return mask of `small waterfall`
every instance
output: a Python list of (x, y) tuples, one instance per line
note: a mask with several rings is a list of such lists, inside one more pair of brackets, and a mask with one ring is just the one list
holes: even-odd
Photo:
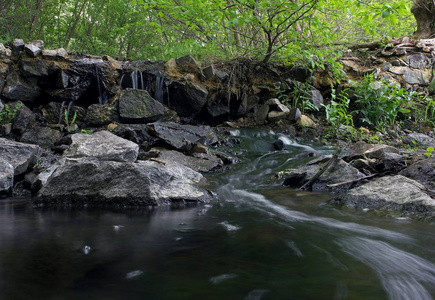
[[(99, 76), (98, 68), (95, 64), (95, 75), (97, 83), (98, 92), (98, 96), (99, 104), (101, 105), (107, 103), (108, 100), (107, 95), (105, 89), (102, 88)], [(122, 77), (121, 80), (122, 82)]]
[(169, 90), (168, 83), (166, 83), (167, 100), (167, 105), (170, 110), (170, 101)]
[(159, 72), (156, 76), (155, 88), (154, 97), (156, 100), (162, 103), (163, 103), (163, 92), (164, 78), (165, 78), (164, 74), (163, 74)]
[(60, 110), (58, 124), (61, 124), (62, 118), (63, 120), (63, 114), (65, 113), (63, 113), (65, 105), (65, 102), (67, 101), (62, 101), (61, 107)]
[[(141, 71), (135, 70), (136, 71), (132, 71), (130, 75), (131, 76), (132, 86), (133, 89), (144, 89), (144, 82), (143, 75)], [(121, 81), (122, 83), (122, 80)]]
[(132, 71), (131, 74), (132, 87), (133, 89), (137, 89), (138, 85), (138, 80), (137, 71)]

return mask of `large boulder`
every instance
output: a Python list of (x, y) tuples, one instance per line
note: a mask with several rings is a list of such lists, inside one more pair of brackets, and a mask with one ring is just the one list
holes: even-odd
[(23, 174), (31, 167), (32, 167), (41, 151), (40, 147), (36, 145), (31, 145), (0, 138), (0, 150), (1, 158), (5, 160), (14, 167), (14, 174), (15, 176)]
[(350, 190), (343, 194), (338, 196), (335, 201), (342, 203), (350, 207), (401, 211), (418, 212), (434, 211), (435, 207), (435, 200), (428, 196), (423, 185), (416, 181), (400, 175), (388, 176), (375, 179), (366, 184), (362, 185)]
[(13, 186), (14, 180), (14, 167), (8, 162), (1, 158), (0, 159), (0, 195), (5, 194), (9, 194), (11, 191)]
[(121, 120), (126, 123), (145, 123), (154, 122), (162, 118), (164, 114), (169, 110), (159, 102), (151, 97), (147, 91), (145, 90), (132, 89), (128, 88), (121, 93), (119, 100), (119, 113)]
[(103, 126), (111, 123), (118, 120), (118, 113), (116, 105), (106, 104), (101, 105), (99, 104), (94, 104), (89, 106), (86, 113), (86, 121), (89, 126)]
[[(329, 188), (328, 185), (340, 183), (359, 179), (366, 176), (340, 158), (336, 160), (338, 161), (331, 166), (313, 183), (312, 188), (313, 191), (322, 191), (339, 192), (345, 189), (349, 188), (350, 184), (342, 185), (335, 188)], [(307, 164), (296, 169), (291, 170), (286, 175), (283, 185), (294, 188), (299, 188), (301, 187), (315, 176), (325, 165), (331, 158), (331, 155), (327, 155), (313, 160)]]
[(78, 159), (65, 159), (51, 175), (36, 196), (35, 203), (46, 203), (85, 204), (97, 206), (112, 205), (130, 206), (137, 205), (160, 205), (172, 202), (192, 201), (197, 202), (206, 202), (210, 200), (209, 192), (196, 186), (202, 178), (201, 174), (181, 165), (174, 163), (164, 164), (152, 161), (140, 161), (136, 163), (130, 163), (110, 161), (102, 161), (95, 158), (80, 158)]
[(16, 71), (12, 71), (7, 77), (6, 84), (3, 90), (2, 95), (7, 98), (11, 100), (18, 100), (24, 102), (29, 102), (31, 103), (36, 101), (41, 95), (41, 89), (37, 86), (36, 82), (29, 81), (20, 77)]
[(197, 83), (192, 82), (188, 83), (184, 83), (177, 81), (173, 81), (168, 86), (170, 98), (171, 105), (171, 109), (176, 111), (180, 117), (191, 118), (195, 117), (202, 109), (207, 102), (208, 91), (205, 87)]
[(32, 76), (38, 77), (41, 76), (47, 76), (49, 73), (47, 62), (46, 60), (38, 59), (34, 59), (24, 58), (19, 61), (19, 66), (20, 72), (22, 75), (27, 77)]
[(210, 127), (206, 126), (181, 125), (175, 123), (170, 122), (166, 123), (154, 123), (147, 125), (153, 135), (159, 138), (162, 142), (171, 147), (177, 150), (182, 151), (189, 151), (191, 146), (195, 143), (199, 142), (200, 143), (208, 146), (218, 142), (218, 137)]
[(422, 133), (410, 133), (405, 136), (403, 140), (404, 142), (412, 147), (418, 146), (419, 147), (435, 147), (435, 139), (429, 136)]
[(107, 160), (122, 162), (132, 162), (136, 161), (138, 155), (139, 147), (138, 145), (128, 140), (119, 137), (107, 131), (101, 131), (91, 134), (78, 133), (71, 136), (71, 143), (69, 149), (63, 154), (68, 158), (73, 158), (94, 157), (102, 160), (109, 161)]

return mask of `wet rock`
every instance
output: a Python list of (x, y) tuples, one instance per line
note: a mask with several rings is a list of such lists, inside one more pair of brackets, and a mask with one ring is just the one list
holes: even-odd
[(400, 172), (399, 174), (409, 178), (415, 180), (424, 185), (427, 189), (434, 190), (435, 188), (435, 158), (431, 157), (417, 162), (408, 167)]
[(310, 90), (310, 94), (311, 103), (315, 106), (320, 109), (321, 108), (323, 103), (324, 103), (324, 99), (320, 91), (314, 88)]
[(214, 65), (211, 65), (203, 69), (202, 70), (202, 71), (206, 79), (208, 80), (212, 78), (216, 75), (216, 71)]
[(10, 163), (5, 160), (1, 158), (0, 159), (0, 195), (9, 194), (11, 193), (13, 187), (14, 181), (14, 168)]
[(116, 104), (104, 104), (102, 105), (98, 104), (94, 104), (89, 106), (86, 112), (86, 116), (85, 121), (90, 126), (102, 126), (107, 125), (113, 122), (118, 121), (117, 109)]
[(179, 125), (181, 124), (172, 123), (157, 123), (149, 124), (148, 128), (149, 128), (151, 133), (158, 138), (167, 145), (177, 150), (182, 151), (190, 151), (193, 144), (199, 142), (207, 146), (211, 145), (215, 143), (219, 140), (217, 136), (211, 128), (207, 126)]
[(43, 50), (44, 48), (44, 41), (42, 40), (34, 40), (29, 44), (31, 44)]
[(403, 139), (404, 143), (405, 143), (413, 147), (417, 146), (420, 147), (426, 147), (424, 148), (431, 147), (435, 147), (435, 139), (421, 133), (411, 133), (406, 135)]
[[(337, 187), (333, 189), (327, 187), (327, 185), (339, 183), (358, 179), (366, 176), (340, 158), (336, 163), (327, 169), (312, 186), (312, 191), (329, 191), (338, 192), (349, 188), (350, 184)], [(283, 185), (294, 188), (300, 188), (318, 173), (321, 168), (327, 163), (332, 156), (329, 155), (321, 157), (310, 162), (306, 165), (290, 171), (286, 176)]]
[(290, 110), (290, 112), (288, 118), (291, 122), (292, 121), (296, 122), (302, 115), (301, 110), (300, 112), (299, 108), (293, 107)]
[(42, 51), (42, 57), (51, 59), (56, 60), (64, 60), (67, 56), (68, 55), (67, 51), (63, 48), (58, 48), (60, 49), (46, 49)]
[(175, 162), (179, 164), (187, 167), (195, 171), (200, 172), (210, 172), (222, 169), (223, 163), (221, 159), (213, 155), (202, 153), (194, 154), (194, 156), (188, 156), (181, 153), (177, 151), (167, 151), (161, 150), (158, 154), (157, 158), (161, 161), (165, 163)]
[(0, 112), (2, 112), (4, 108), (4, 105), (2, 101), (1, 100), (0, 98)]
[(152, 146), (156, 145), (159, 140), (160, 139), (152, 135), (147, 125), (143, 124), (119, 124), (113, 131), (114, 134), (118, 136), (133, 142), (139, 145), (141, 149), (146, 151), (150, 149)]
[(34, 165), (37, 156), (40, 154), (41, 150), (39, 146), (35, 145), (31, 145), (0, 138), (0, 148), (1, 158), (5, 160), (9, 163), (14, 167), (14, 174), (15, 176), (23, 174), (30, 168)]
[(69, 149), (64, 154), (65, 157), (70, 158), (94, 157), (100, 160), (107, 160), (123, 162), (132, 162), (136, 161), (138, 155), (139, 147), (137, 144), (117, 136), (107, 131), (101, 131), (91, 134), (87, 134), (79, 133), (71, 135), (71, 143)]
[(5, 55), (6, 53), (6, 49), (3, 43), (0, 43), (0, 55)]
[(121, 93), (119, 100), (119, 114), (122, 121), (128, 123), (145, 123), (154, 122), (162, 118), (164, 114), (169, 110), (159, 102), (151, 97), (146, 90), (130, 89), (126, 89)]
[(152, 161), (140, 161), (136, 163), (130, 163), (110, 161), (103, 161), (93, 158), (83, 158), (79, 159), (66, 159), (63, 164), (59, 165), (36, 195), (35, 203), (47, 203), (86, 204), (91, 206), (112, 205), (130, 206), (141, 205), (161, 205), (172, 202), (192, 201), (197, 202), (207, 202), (211, 199), (209, 192), (196, 186), (202, 178), (202, 175), (186, 167), (172, 162), (165, 164)]
[(50, 148), (54, 147), (55, 143), (60, 140), (62, 136), (61, 131), (57, 130), (47, 127), (37, 127), (28, 129), (24, 132), (20, 138), (20, 142), (30, 144), (34, 144), (38, 145), (43, 148)]
[(372, 180), (366, 184), (357, 187), (348, 191), (345, 194), (337, 196), (336, 201), (350, 207), (403, 211), (414, 212), (434, 211), (435, 207), (435, 200), (430, 197), (426, 194), (424, 186), (416, 181), (400, 175), (395, 176), (386, 176)]
[(28, 102), (32, 103), (39, 99), (41, 95), (41, 89), (37, 86), (36, 82), (29, 81), (20, 77), (16, 71), (12, 71), (7, 77), (6, 84), (3, 90), (2, 95), (7, 98), (11, 100), (18, 100), (24, 102)]
[(42, 53), (42, 50), (40, 48), (33, 44), (26, 44), (24, 48), (25, 51), (27, 55), (32, 56), (30, 57), (35, 57)]
[(32, 76), (38, 77), (41, 76), (47, 76), (49, 73), (48, 67), (46, 61), (41, 59), (32, 59), (24, 58), (20, 60), (19, 65), (20, 72), (22, 75), (27, 77)]
[(22, 39), (15, 39), (10, 43), (11, 49), (12, 51), (14, 55), (15, 55), (24, 50), (25, 43), (24, 42)]
[(197, 83), (192, 82), (188, 83), (183, 83), (178, 81), (174, 81), (169, 84), (168, 88), (171, 100), (171, 109), (175, 110), (180, 117), (192, 118), (198, 114), (207, 102), (208, 91), (205, 87)]
[(82, 78), (76, 77), (79, 79), (73, 80), (77, 82), (76, 84), (66, 88), (58, 89), (47, 89), (45, 92), (49, 95), (55, 100), (61, 102), (66, 101), (66, 102), (79, 100), (88, 90), (92, 86), (92, 82), (86, 78)]

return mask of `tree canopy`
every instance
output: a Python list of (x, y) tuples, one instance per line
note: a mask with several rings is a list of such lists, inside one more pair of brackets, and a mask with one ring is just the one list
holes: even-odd
[(287, 61), (294, 61), (315, 55), (323, 55), (329, 51), (337, 51), (344, 45), (375, 40), (387, 40), (392, 37), (412, 35), (418, 23), (419, 28), (425, 28), (426, 24), (415, 22), (411, 11), (423, 10), (423, 16), (427, 9), (433, 9), (433, 1), (421, 0), (367, 0), (196, 0), (0, 0), (0, 41), (8, 41), (14, 38), (22, 38), (26, 40), (43, 39), (47, 47), (52, 48), (64, 47), (74, 51), (100, 55), (105, 54), (117, 57), (136, 59), (166, 59), (187, 54), (195, 54), (201, 59), (217, 60), (243, 56), (252, 57), (266, 62), (270, 60)]

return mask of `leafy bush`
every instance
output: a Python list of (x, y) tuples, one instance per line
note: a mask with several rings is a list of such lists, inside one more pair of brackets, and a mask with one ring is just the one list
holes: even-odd
[(339, 130), (340, 125), (353, 126), (353, 120), (352, 116), (349, 112), (349, 106), (350, 100), (346, 89), (342, 91), (337, 95), (334, 86), (331, 86), (331, 100), (329, 104), (324, 105), (326, 114), (326, 118), (332, 126), (332, 128), (335, 132)]
[(3, 110), (0, 113), (0, 124), (4, 124), (11, 123), (12, 121), (16, 116), (20, 107), (24, 106), (23, 105), (22, 103), (18, 103), (12, 107), (11, 106), (7, 104), (5, 105)]

